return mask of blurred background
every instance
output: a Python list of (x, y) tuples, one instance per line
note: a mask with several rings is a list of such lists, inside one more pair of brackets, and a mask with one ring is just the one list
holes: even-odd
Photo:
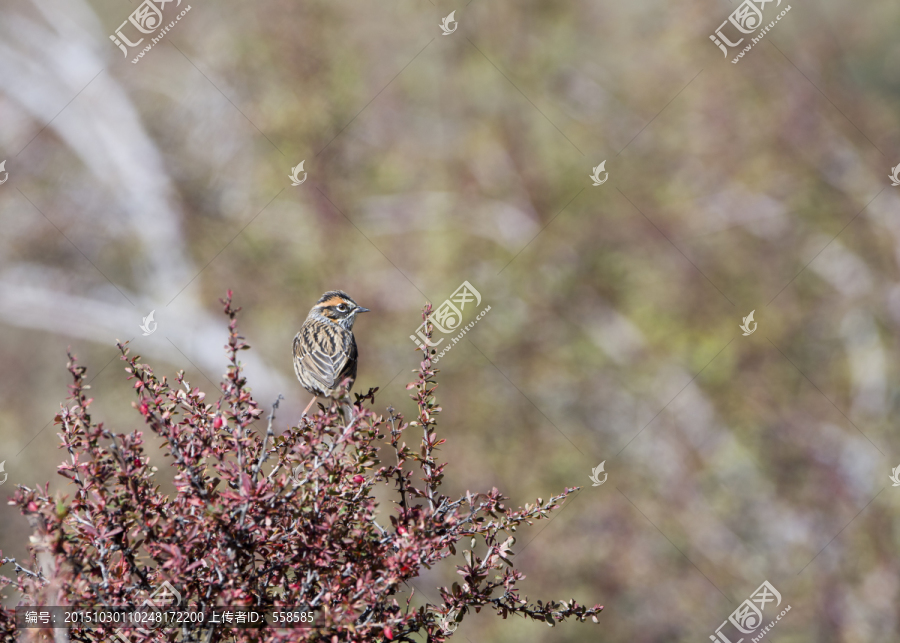
[[(254, 394), (265, 408), (282, 392), (281, 429), (296, 421), (309, 399), (292, 374), (290, 342), (321, 292), (341, 288), (371, 310), (354, 328), (361, 353), (357, 392), (379, 385), (378, 406), (414, 412), (405, 387), (418, 363), (412, 336), (425, 300), (439, 305), (467, 280), (483, 298), (464, 322), (488, 305), (492, 308), (438, 364), (448, 495), (499, 488), (517, 506), (577, 485), (583, 487), (553, 518), (518, 533), (515, 561), (524, 573), (523, 596), (606, 605), (599, 625), (568, 623), (555, 627), (482, 613), (467, 617), (454, 638), (474, 643), (703, 642), (766, 579), (793, 609), (766, 638), (783, 643), (882, 642), (900, 639), (900, 491), (888, 477), (900, 461), (896, 419), (900, 397), (900, 191), (887, 177), (900, 158), (900, 6), (893, 2), (801, 1), (735, 65), (708, 38), (737, 6), (736, 2), (431, 0), (199, 2), (136, 64), (109, 39), (140, 3), (135, 0), (0, 0), (0, 155), (9, 178), (0, 188), (0, 441), (7, 497), (18, 484), (68, 488), (54, 470), (63, 457), (52, 420), (67, 392), (66, 347), (89, 369), (96, 417), (120, 433), (142, 425), (114, 343), (118, 338), (170, 378), (179, 369), (213, 397), (225, 363), (226, 328), (217, 299), (232, 288), (251, 351), (243, 353)], [(27, 525), (16, 509), (0, 506), (0, 549), (26, 558)], [(455, 581), (454, 560), (415, 580), (415, 601), (439, 601), (438, 587)], [(609, 480), (595, 488), (588, 476), (603, 461)], [(604, 159), (608, 181), (594, 187), (589, 175)], [(443, 37), (440, 22), (454, 9), (457, 31)], [(745, 337), (739, 326), (752, 310), (759, 330)], [(288, 175), (302, 160), (308, 178), (294, 187)], [(146, 337), (139, 326), (152, 310), (157, 329)], [(168, 20), (192, 2), (163, 6)]]

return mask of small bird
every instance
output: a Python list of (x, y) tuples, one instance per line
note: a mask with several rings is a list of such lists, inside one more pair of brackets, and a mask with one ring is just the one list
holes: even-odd
[(358, 314), (370, 311), (360, 306), (344, 291), (335, 290), (324, 293), (310, 311), (300, 331), (293, 340), (293, 362), (296, 375), (303, 387), (315, 396), (303, 412), (304, 416), (319, 396), (334, 397), (340, 384), (345, 379), (350, 377), (350, 389), (356, 379), (358, 352), (352, 328)]

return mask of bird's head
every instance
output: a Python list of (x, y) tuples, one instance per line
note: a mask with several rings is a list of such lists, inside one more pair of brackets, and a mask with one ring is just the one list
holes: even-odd
[(341, 326), (347, 330), (351, 330), (358, 313), (369, 312), (369, 309), (360, 306), (348, 295), (342, 291), (328, 291), (322, 295), (310, 312), (309, 316), (319, 317)]

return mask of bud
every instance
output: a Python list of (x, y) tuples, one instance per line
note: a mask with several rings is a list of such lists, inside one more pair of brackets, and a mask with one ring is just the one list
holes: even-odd
[(361, 475), (356, 475), (352, 479), (355, 484), (362, 484), (365, 480), (365, 478)]
[(221, 428), (224, 424), (222, 417), (217, 415), (214, 420), (213, 422), (213, 426), (216, 430), (217, 429)]
[(383, 629), (383, 633), (386, 639), (391, 640), (393, 640), (393, 633), (391, 628), (390, 627), (386, 627)]

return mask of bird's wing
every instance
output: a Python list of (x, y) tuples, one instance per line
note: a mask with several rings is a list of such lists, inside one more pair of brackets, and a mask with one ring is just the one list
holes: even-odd
[(325, 390), (334, 389), (346, 375), (344, 374), (351, 362), (355, 363), (357, 356), (357, 349), (352, 333), (330, 323), (315, 323), (304, 326), (294, 342), (294, 352), (310, 376)]

